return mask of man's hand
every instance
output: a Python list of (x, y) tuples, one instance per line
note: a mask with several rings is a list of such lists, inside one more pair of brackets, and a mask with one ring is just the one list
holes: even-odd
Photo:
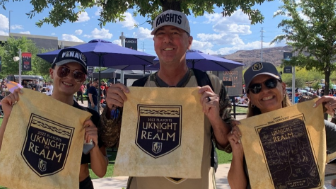
[(105, 101), (106, 99), (107, 108), (108, 106), (109, 110), (113, 109), (111, 108), (116, 106), (119, 107), (123, 107), (125, 99), (126, 101), (127, 99), (125, 93), (129, 93), (129, 89), (124, 85), (120, 83), (116, 84), (114, 84), (110, 87), (109, 87), (107, 91)]

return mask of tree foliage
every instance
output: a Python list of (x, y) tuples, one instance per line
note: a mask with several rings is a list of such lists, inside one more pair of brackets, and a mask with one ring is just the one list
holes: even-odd
[(4, 45), (5, 46), (0, 46), (0, 55), (2, 58), (2, 69), (0, 73), (0, 77), (3, 78), (7, 76), (8, 75), (18, 75), (19, 73), (19, 63), (14, 61), (12, 57), (19, 56), (19, 49), (21, 49), (21, 52), (28, 52), (32, 53), (31, 63), (32, 65), (32, 70), (30, 71), (22, 71), (21, 75), (40, 75), (44, 77), (45, 79), (48, 78), (49, 73), (50, 63), (49, 63), (42, 59), (36, 56), (37, 53), (40, 53), (47, 52), (47, 50), (43, 49), (39, 51), (39, 50), (34, 43), (30, 40), (24, 37), (15, 39), (16, 38), (10, 37)]
[[(49, 16), (44, 18), (36, 23), (38, 26), (42, 26), (44, 23), (51, 24), (56, 27), (59, 26), (67, 21), (74, 22), (78, 20), (78, 14), (82, 12), (87, 8), (100, 7), (103, 9), (100, 13), (99, 23), (100, 27), (104, 26), (106, 23), (111, 22), (123, 21), (124, 19), (123, 13), (124, 13), (129, 9), (133, 9), (135, 14), (139, 14), (144, 17), (148, 18), (149, 22), (158, 15), (158, 13), (169, 9), (178, 10), (188, 15), (202, 16), (205, 12), (214, 13), (215, 6), (218, 7), (223, 8), (223, 16), (229, 16), (239, 8), (246, 14), (248, 15), (252, 23), (262, 22), (263, 17), (259, 10), (253, 8), (256, 4), (260, 4), (266, 1), (274, 1), (272, 0), (215, 0), (211, 1), (205, 0), (132, 0), (68, 0), (64, 1), (52, 0), (32, 0), (30, 1), (34, 9), (25, 14), (30, 18), (46, 10), (49, 10)], [(5, 4), (10, 0), (0, 0), (0, 4), (5, 10)], [(21, 0), (12, 0), (20, 2)]]
[(304, 67), (308, 70), (315, 69), (324, 73), (325, 77), (325, 90), (328, 91), (329, 89), (330, 78), (331, 72), (335, 70), (335, 66), (334, 63), (336, 55), (335, 40), (336, 42), (336, 32), (335, 28), (336, 24), (336, 19), (335, 15), (336, 5), (335, 0), (307, 0), (303, 1), (289, 0), (283, 0), (284, 4), (275, 16), (283, 15), (290, 18), (282, 20), (278, 26), (283, 28), (284, 34), (276, 37), (272, 42), (278, 42), (286, 39), (288, 45), (293, 46), (294, 57), (289, 61), (284, 61), (284, 65), (290, 65)]

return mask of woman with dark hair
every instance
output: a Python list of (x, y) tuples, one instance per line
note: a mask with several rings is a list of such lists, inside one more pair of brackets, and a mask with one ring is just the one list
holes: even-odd
[[(274, 65), (270, 63), (259, 63), (254, 64), (246, 70), (244, 77), (247, 94), (249, 100), (247, 117), (251, 117), (286, 107), (291, 106), (286, 90), (286, 84), (282, 82), (281, 76)], [(243, 189), (250, 188), (249, 180), (246, 163), (244, 155), (243, 146), (241, 145), (240, 138), (243, 137), (237, 126), (234, 126), (230, 134), (227, 135), (232, 148), (232, 156), (233, 156), (230, 169), (228, 175), (228, 179), (231, 189)], [(336, 152), (336, 125), (325, 120), (327, 148), (328, 152)], [(326, 112), (334, 115), (336, 106), (336, 97), (324, 96), (317, 101), (314, 107), (315, 107), (323, 103), (326, 109)]]
[[(49, 71), (50, 77), (53, 81), (53, 91), (50, 97), (81, 110), (87, 111), (92, 114), (91, 119), (85, 121), (83, 126), (85, 130), (85, 139), (88, 144), (91, 140), (95, 146), (86, 153), (79, 157), (78, 163), (80, 163), (79, 181), (80, 189), (93, 189), (93, 185), (89, 173), (89, 163), (92, 170), (98, 177), (103, 177), (106, 173), (108, 162), (106, 151), (98, 135), (98, 131), (100, 128), (100, 118), (98, 113), (91, 109), (80, 106), (73, 98), (73, 95), (79, 90), (86, 78), (87, 72), (86, 60), (85, 55), (80, 52), (78, 49), (68, 48), (60, 51)], [(15, 92), (5, 97), (1, 102), (3, 107), (4, 115), (3, 121), (0, 128), (0, 151), (1, 149), (2, 141), (9, 117), (13, 107), (19, 99), (19, 93), (20, 89), (16, 89)]]

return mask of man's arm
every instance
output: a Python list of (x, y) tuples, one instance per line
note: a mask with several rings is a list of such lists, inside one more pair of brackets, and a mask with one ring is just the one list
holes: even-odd
[(93, 98), (91, 93), (88, 93), (89, 99), (92, 107), (96, 106), (95, 105), (93, 101)]

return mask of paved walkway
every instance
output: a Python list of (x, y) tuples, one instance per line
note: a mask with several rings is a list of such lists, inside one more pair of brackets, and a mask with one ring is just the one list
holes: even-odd
[[(93, 181), (94, 187), (96, 189), (119, 189), (126, 188), (127, 181), (128, 177), (113, 177), (111, 178), (94, 179)], [(216, 179), (217, 189), (230, 189), (227, 179), (227, 174), (229, 170), (230, 164), (220, 164), (218, 167), (216, 174)]]

